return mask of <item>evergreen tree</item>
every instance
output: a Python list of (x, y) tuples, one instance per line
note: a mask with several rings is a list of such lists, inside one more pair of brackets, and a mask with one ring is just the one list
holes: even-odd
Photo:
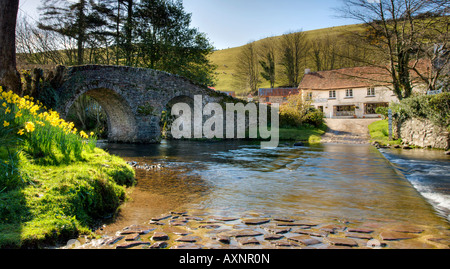
[(213, 86), (213, 81), (212, 72), (214, 68), (209, 62), (208, 55), (212, 52), (213, 48), (204, 34), (195, 29), (190, 27), (191, 19), (191, 14), (186, 13), (180, 0), (175, 1), (155, 0), (143, 0), (139, 6), (137, 12), (137, 33), (139, 52), (141, 63), (144, 67), (161, 70), (180, 75), (196, 81), (206, 85)]
[(42, 0), (42, 7), (39, 8), (42, 12), (40, 21), (38, 27), (45, 30), (53, 31), (76, 40), (77, 42), (77, 59), (76, 64), (80, 65), (84, 63), (84, 56), (85, 46), (87, 42), (100, 27), (107, 24), (106, 20), (101, 16), (100, 7), (95, 1), (91, 0), (64, 1), (62, 0)]

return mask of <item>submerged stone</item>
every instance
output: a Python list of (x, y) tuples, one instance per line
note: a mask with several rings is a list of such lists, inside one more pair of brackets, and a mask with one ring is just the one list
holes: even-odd
[(332, 244), (338, 246), (343, 246), (356, 247), (358, 246), (357, 242), (352, 239), (344, 238), (327, 238), (328, 241)]
[(155, 241), (161, 241), (168, 240), (169, 238), (169, 237), (166, 233), (162, 232), (155, 232), (151, 239)]
[(264, 224), (270, 222), (270, 219), (246, 219), (242, 220), (244, 224), (251, 225), (257, 225)]

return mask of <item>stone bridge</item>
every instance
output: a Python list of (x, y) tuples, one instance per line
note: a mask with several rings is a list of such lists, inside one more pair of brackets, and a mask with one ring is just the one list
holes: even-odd
[(65, 68), (57, 91), (59, 100), (57, 110), (64, 119), (67, 115), (71, 106), (81, 95), (85, 94), (95, 99), (106, 112), (108, 119), (108, 140), (112, 142), (133, 143), (152, 143), (159, 142), (161, 138), (161, 129), (160, 124), (162, 112), (177, 102), (184, 102), (193, 104), (194, 95), (202, 95), (204, 104), (213, 102), (222, 103), (231, 97), (195, 83), (185, 78), (164, 72), (149, 69), (115, 66), (85, 65)]

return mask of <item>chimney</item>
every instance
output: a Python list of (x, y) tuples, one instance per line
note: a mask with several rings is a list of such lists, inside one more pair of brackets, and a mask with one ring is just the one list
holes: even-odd
[(307, 68), (306, 70), (305, 68), (304, 74), (307, 75), (305, 74), (310, 74), (311, 73), (311, 69)]

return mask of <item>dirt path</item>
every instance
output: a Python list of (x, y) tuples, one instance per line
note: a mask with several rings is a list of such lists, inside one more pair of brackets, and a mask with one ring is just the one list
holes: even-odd
[(368, 127), (373, 122), (381, 120), (377, 118), (378, 119), (326, 119), (326, 123), (328, 127), (328, 130), (322, 138), (322, 143), (332, 143), (355, 144), (368, 144), (370, 139)]

